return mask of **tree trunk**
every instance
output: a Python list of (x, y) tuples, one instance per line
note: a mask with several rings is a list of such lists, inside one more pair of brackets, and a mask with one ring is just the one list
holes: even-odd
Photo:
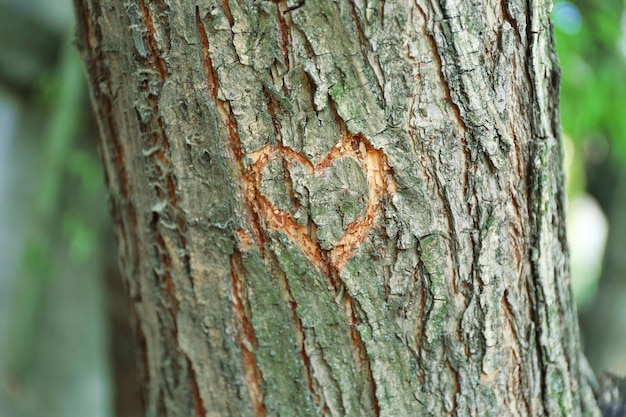
[(547, 2), (368, 1), (292, 0), (271, 1), (227, 0), (194, 2), (175, 0), (76, 0), (79, 45), (84, 57), (100, 125), (102, 150), (122, 265), (132, 299), (141, 359), (140, 369), (147, 416), (496, 416), (565, 416), (598, 415), (588, 384), (579, 369), (578, 329), (570, 288), (565, 232), (563, 178), (557, 102), (559, 77), (552, 44)]

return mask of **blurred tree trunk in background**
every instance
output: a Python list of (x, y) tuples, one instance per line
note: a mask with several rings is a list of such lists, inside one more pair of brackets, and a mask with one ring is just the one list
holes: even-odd
[[(107, 311), (110, 334), (109, 345), (111, 372), (113, 388), (111, 393), (112, 405), (112, 417), (137, 417), (144, 414), (137, 384), (137, 373), (135, 357), (136, 345), (130, 319), (131, 315), (129, 299), (119, 274), (118, 268), (114, 268), (116, 261), (113, 256), (109, 256), (105, 271), (105, 281), (107, 288)], [(113, 248), (109, 248), (111, 255), (115, 252)]]
[(0, 53), (0, 81), (2, 86), (11, 88), (16, 93), (25, 96), (33, 92), (35, 85), (43, 70), (52, 68), (59, 52), (62, 36), (52, 28), (34, 17), (32, 12), (17, 13), (17, 7), (2, 3), (0, 7), (0, 42), (2, 42), (2, 53)]
[(126, 276), (135, 318), (146, 411), (149, 416), (310, 415), (356, 416), (469, 415), (577, 416), (598, 414), (589, 388), (579, 369), (578, 327), (570, 289), (564, 222), (562, 162), (557, 103), (558, 82), (546, 2), (478, 3), (442, 1), (333, 2), (329, 0), (285, 1), (123, 1), (75, 0), (79, 44), (85, 61), (101, 133), (102, 149), (123, 272)]
[[(96, 128), (88, 103), (82, 65), (73, 44), (72, 11), (64, 1), (32, 0), (10, 0), (0, 3), (0, 412), (3, 417), (71, 417), (76, 416), (111, 417), (110, 400), (120, 396), (110, 392), (108, 334), (102, 280), (105, 267), (110, 267), (112, 238), (95, 143)], [(126, 376), (135, 369), (127, 364), (133, 355), (124, 358)], [(116, 417), (141, 415), (135, 407), (133, 414), (118, 413)], [(135, 389), (126, 389), (127, 393), (138, 403)], [(129, 339), (127, 334), (113, 337), (113, 341)], [(136, 386), (134, 373), (126, 381)], [(110, 278), (122, 283), (118, 273)]]
[(598, 163), (590, 162), (587, 172), (587, 188), (598, 202), (607, 217), (609, 228), (601, 274), (599, 279), (597, 293), (593, 301), (581, 314), (581, 324), (584, 336), (585, 351), (591, 365), (598, 372), (610, 371), (622, 375), (626, 373), (626, 331), (626, 261), (624, 250), (626, 243), (626, 169), (606, 159)]

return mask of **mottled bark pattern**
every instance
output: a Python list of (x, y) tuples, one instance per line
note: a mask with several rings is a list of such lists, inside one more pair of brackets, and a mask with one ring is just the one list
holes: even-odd
[(578, 333), (570, 289), (564, 226), (563, 185), (557, 102), (558, 79), (548, 18), (549, 4), (543, 1), (363, 0), (208, 0), (200, 2), (173, 0), (74, 0), (79, 23), (78, 40), (84, 56), (100, 124), (103, 156), (123, 266), (135, 309), (147, 416), (578, 416), (598, 413), (578, 367)]

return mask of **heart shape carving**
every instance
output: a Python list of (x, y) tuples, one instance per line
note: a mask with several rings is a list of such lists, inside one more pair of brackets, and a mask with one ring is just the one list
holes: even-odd
[[(317, 266), (322, 269), (327, 265), (339, 272), (346, 263), (355, 253), (358, 247), (364, 240), (374, 224), (381, 207), (382, 199), (395, 189), (387, 159), (383, 151), (375, 148), (363, 134), (343, 134), (342, 141), (333, 147), (318, 164), (313, 164), (308, 158), (292, 149), (281, 144), (273, 146), (267, 145), (263, 148), (247, 155), (253, 162), (245, 168), (243, 174), (244, 189), (248, 205), (259, 219), (263, 219), (270, 230), (282, 231), (289, 239), (296, 243), (305, 255)], [(365, 209), (345, 227), (345, 231), (331, 249), (323, 249), (318, 239), (311, 236), (310, 227), (300, 224), (291, 213), (279, 209), (261, 192), (262, 172), (272, 157), (281, 157), (291, 166), (296, 163), (304, 167), (306, 174), (323, 176), (325, 170), (331, 167), (338, 158), (349, 157), (354, 159), (362, 169), (367, 181), (367, 200)], [(243, 240), (240, 232), (240, 241)]]

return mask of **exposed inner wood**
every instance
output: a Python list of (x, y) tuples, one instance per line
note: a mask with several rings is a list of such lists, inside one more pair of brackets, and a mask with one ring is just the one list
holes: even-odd
[(375, 149), (363, 134), (345, 134), (342, 139), (321, 161), (314, 165), (303, 155), (287, 147), (279, 145), (273, 147), (268, 146), (247, 156), (253, 161), (242, 174), (246, 191), (246, 197), (249, 203), (262, 218), (267, 222), (270, 229), (281, 231), (297, 244), (306, 256), (316, 265), (322, 269), (324, 261), (321, 255), (322, 251), (318, 243), (310, 235), (308, 226), (298, 224), (289, 213), (279, 210), (260, 192), (263, 169), (272, 156), (280, 156), (291, 164), (297, 162), (305, 166), (309, 174), (322, 173), (338, 158), (348, 156), (357, 160), (367, 176), (369, 191), (366, 211), (347, 226), (347, 230), (329, 254), (331, 267), (339, 272), (356, 251), (374, 224), (382, 200), (394, 190), (394, 184), (390, 172), (390, 168), (382, 151)]

